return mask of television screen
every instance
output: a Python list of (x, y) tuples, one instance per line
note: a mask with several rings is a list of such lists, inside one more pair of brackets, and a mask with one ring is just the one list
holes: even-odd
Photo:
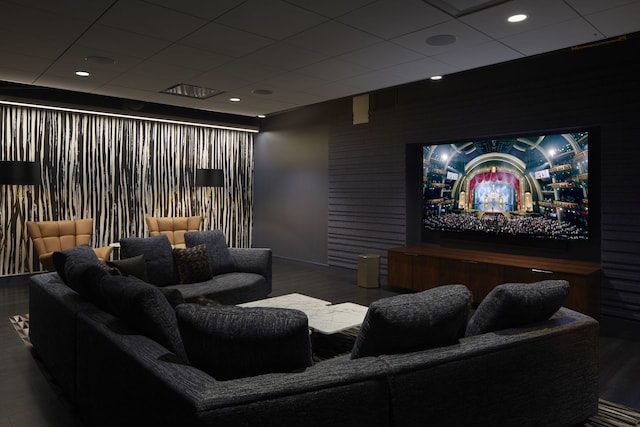
[(422, 215), (423, 231), (473, 232), (483, 234), (516, 236), (560, 240), (589, 240), (589, 129), (562, 132), (544, 133), (492, 138), (481, 138), (422, 146)]

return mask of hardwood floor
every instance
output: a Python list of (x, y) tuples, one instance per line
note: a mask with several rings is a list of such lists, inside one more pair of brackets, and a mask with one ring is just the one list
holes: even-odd
[[(27, 277), (0, 277), (0, 330), (0, 427), (83, 426), (74, 410), (58, 392), (54, 384), (49, 381), (15, 331), (9, 320), (11, 315), (28, 313), (28, 292)], [(273, 270), (273, 296), (296, 292), (337, 303), (349, 301), (366, 305), (378, 299), (397, 294), (397, 290), (382, 288), (365, 289), (356, 286), (356, 273), (278, 259), (274, 259)], [(640, 411), (640, 341), (623, 333), (608, 332), (600, 337), (600, 397), (635, 409)]]

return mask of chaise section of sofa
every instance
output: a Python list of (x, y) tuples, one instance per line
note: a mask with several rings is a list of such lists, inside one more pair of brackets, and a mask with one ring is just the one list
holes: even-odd
[(588, 316), (562, 307), (551, 319), (522, 327), (502, 330), (464, 338), (456, 345), (438, 348), (423, 352), (380, 356), (390, 369), (390, 384), (392, 391), (394, 425), (421, 426), (427, 423), (440, 426), (564, 426), (571, 426), (585, 420), (597, 412), (598, 396), (598, 322)]

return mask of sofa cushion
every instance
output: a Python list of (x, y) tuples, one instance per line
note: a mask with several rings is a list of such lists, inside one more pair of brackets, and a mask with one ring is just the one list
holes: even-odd
[(99, 260), (93, 249), (88, 245), (81, 245), (62, 251), (57, 251), (52, 254), (53, 263), (57, 273), (66, 284), (65, 268), (65, 264), (68, 258), (71, 257), (81, 259), (87, 262), (97, 264)]
[(302, 311), (274, 308), (245, 308), (234, 306), (203, 306), (192, 304), (184, 304), (175, 308), (180, 330), (189, 359), (194, 366), (208, 373), (216, 379), (223, 380), (252, 376), (273, 372), (288, 372), (307, 367), (312, 365), (308, 319)]
[(546, 280), (532, 283), (510, 283), (497, 286), (482, 301), (468, 323), (465, 335), (471, 336), (514, 327), (519, 327), (531, 323), (547, 320), (561, 307), (569, 291), (569, 283), (564, 280)]
[(211, 268), (209, 262), (207, 249), (206, 245), (199, 245), (189, 248), (173, 248), (173, 254), (181, 284), (186, 284), (202, 282), (212, 278)]
[(159, 343), (177, 356), (179, 362), (188, 363), (187, 357), (178, 327), (175, 311), (163, 294), (157, 287), (131, 276), (121, 276), (105, 275), (96, 284), (98, 288), (100, 299), (98, 306), (122, 320), (135, 330)]
[(190, 232), (185, 233), (185, 243), (188, 248), (197, 246), (202, 244), (206, 245), (212, 274), (215, 275), (232, 272), (236, 270), (231, 254), (228, 247), (224, 233), (220, 230), (206, 230), (208, 231)]
[(166, 235), (159, 235), (145, 238), (124, 238), (120, 240), (121, 250), (121, 258), (130, 258), (135, 256), (144, 255), (146, 267), (148, 282), (160, 286), (164, 286), (179, 283), (178, 273), (174, 261), (171, 243)]
[(353, 359), (361, 357), (412, 352), (455, 343), (463, 335), (469, 313), (471, 302), (471, 293), (464, 285), (446, 285), (417, 293), (399, 295), (375, 301), (370, 305), (353, 347), (351, 357)]
[(134, 276), (146, 282), (148, 279), (145, 259), (143, 254), (132, 257), (105, 262), (107, 266), (117, 269), (120, 275), (127, 276)]
[(103, 277), (110, 275), (99, 263), (80, 256), (69, 255), (65, 261), (64, 268), (65, 284), (91, 303), (96, 304), (101, 300), (95, 284)]

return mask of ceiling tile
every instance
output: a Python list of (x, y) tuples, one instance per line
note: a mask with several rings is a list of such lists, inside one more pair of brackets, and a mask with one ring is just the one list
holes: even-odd
[(181, 43), (193, 47), (234, 57), (241, 57), (273, 43), (273, 40), (244, 31), (238, 30), (214, 23), (210, 23), (181, 40)]
[(240, 6), (232, 10), (215, 21), (238, 29), (249, 29), (255, 34), (276, 40), (280, 40), (319, 24), (327, 20), (327, 18), (292, 5), (278, 0), (249, 0)]
[(154, 62), (171, 65), (174, 64), (181, 64), (181, 66), (198, 70), (206, 71), (233, 60), (232, 57), (210, 52), (203, 51), (195, 48), (179, 44), (174, 44), (152, 56), (149, 60)]
[[(8, 67), (4, 66), (0, 66), (0, 74), (4, 82), (5, 81), (26, 84), (33, 84), (38, 77), (39, 73), (35, 73), (31, 71)], [(15, 90), (16, 96), (20, 96), (22, 90)], [(3, 87), (2, 81), (0, 81), (0, 86), (4, 92), (7, 89)]]
[(431, 58), (426, 58), (407, 63), (401, 64), (385, 69), (385, 72), (403, 77), (407, 82), (411, 82), (428, 78), (435, 75), (445, 75), (459, 71), (460, 69)]
[(371, 35), (335, 21), (329, 21), (286, 39), (286, 43), (330, 56), (334, 56), (342, 54), (368, 46), (380, 42), (380, 38)]
[(20, 54), (26, 54), (27, 57), (33, 56), (53, 60), (63, 53), (68, 46), (68, 42), (49, 37), (39, 37), (35, 35), (27, 34), (22, 34), (16, 33), (10, 30), (0, 29), (0, 52)]
[(580, 14), (584, 16), (585, 15), (591, 14), (617, 8), (624, 5), (635, 3), (640, 3), (640, 0), (609, 0), (605, 1), (601, 0), (565, 0), (568, 4)]
[[(501, 39), (504, 44), (526, 55), (534, 55), (550, 51), (582, 44), (587, 40), (595, 41), (603, 38), (602, 34), (598, 33), (591, 25), (581, 18), (577, 18), (566, 22), (548, 26)], [(558, 40), (563, 40), (560, 45)]]
[(414, 61), (423, 57), (422, 55), (398, 45), (388, 42), (383, 42), (337, 57), (341, 60), (354, 63), (370, 69), (371, 70), (385, 68), (399, 64)]
[(95, 25), (84, 34), (77, 42), (78, 45), (95, 48), (106, 52), (110, 52), (116, 54), (121, 54), (142, 59), (147, 58), (169, 46), (171, 42), (133, 33), (118, 29), (99, 25)]
[(455, 51), (444, 53), (433, 58), (448, 64), (463, 70), (481, 67), (511, 60), (517, 59), (523, 56), (523, 55), (504, 45), (495, 41)]
[(38, 75), (46, 70), (51, 62), (45, 58), (38, 57), (12, 52), (0, 52), (0, 56), (2, 59), (1, 66), (16, 70), (21, 70)]
[(360, 92), (366, 92), (393, 86), (404, 83), (406, 81), (400, 76), (383, 71), (378, 70), (363, 74), (358, 76), (343, 80), (341, 83), (357, 88), (359, 90), (343, 94), (343, 96), (348, 96), (355, 95)]
[[(426, 29), (393, 39), (392, 42), (421, 53), (428, 56), (439, 54), (449, 51), (468, 47), (490, 41), (490, 38), (465, 24), (459, 21), (451, 20), (444, 23), (430, 27)], [(438, 35), (452, 35), (456, 37), (456, 42), (449, 45), (435, 46), (427, 44), (427, 38)]]
[(362, 66), (337, 59), (330, 58), (326, 60), (315, 63), (309, 66), (297, 69), (296, 72), (328, 81), (336, 81), (352, 77), (370, 71), (368, 68)]
[[(116, 58), (112, 58), (111, 53), (77, 45), (74, 45), (69, 49), (48, 68), (47, 75), (68, 78), (79, 81), (90, 80), (94, 82), (98, 82), (105, 83), (136, 66), (141, 63), (141, 59), (120, 55)], [(95, 56), (110, 57), (115, 60), (115, 64), (103, 64), (85, 60), (89, 56)], [(91, 77), (85, 78), (76, 77), (74, 73), (79, 70), (87, 71), (91, 73)]]
[(100, 24), (164, 40), (176, 41), (189, 34), (206, 24), (206, 20), (138, 0), (128, 0), (126, 1), (119, 1), (102, 16), (99, 22)]
[(110, 83), (115, 85), (151, 91), (161, 91), (178, 83), (185, 82), (197, 75), (199, 72), (189, 69), (181, 67), (165, 65), (161, 67), (152, 62), (145, 62), (132, 68), (128, 72), (113, 79)]
[(326, 58), (327, 56), (280, 42), (271, 45), (246, 56), (245, 59), (249, 61), (268, 65), (272, 67), (284, 70), (291, 70), (303, 67), (313, 63), (318, 62)]
[(633, 3), (627, 4), (616, 9), (610, 9), (587, 16), (588, 21), (592, 24), (607, 37), (612, 37), (633, 32), (637, 30), (640, 19), (640, 2), (638, 1)]
[[(535, 1), (525, 0), (514, 0), (469, 15), (463, 16), (460, 20), (490, 37), (497, 39), (551, 25), (577, 18), (579, 15), (563, 1), (553, 0), (539, 0)], [(528, 15), (528, 19), (518, 23), (509, 23), (506, 18), (517, 13), (523, 13)]]
[(285, 88), (297, 91), (298, 90), (304, 90), (318, 86), (326, 83), (328, 80), (313, 77), (293, 72), (279, 75), (261, 82), (262, 86), (277, 88)]
[(174, 0), (146, 0), (146, 2), (160, 6), (189, 15), (210, 20), (212, 20), (220, 16), (226, 12), (245, 2), (247, 0), (181, 0), (178, 2)]
[(339, 21), (387, 40), (449, 20), (451, 17), (437, 9), (428, 5), (421, 0), (380, 0), (338, 18)]
[(286, 2), (330, 18), (335, 18), (342, 15), (376, 1), (377, 0), (351, 0), (347, 1), (343, 0), (324, 0), (320, 1), (316, 0), (285, 0)]
[(34, 83), (40, 86), (86, 92), (91, 92), (100, 86), (103, 83), (87, 79), (79, 81), (77, 77), (65, 77), (48, 74), (46, 74), (38, 78)]

